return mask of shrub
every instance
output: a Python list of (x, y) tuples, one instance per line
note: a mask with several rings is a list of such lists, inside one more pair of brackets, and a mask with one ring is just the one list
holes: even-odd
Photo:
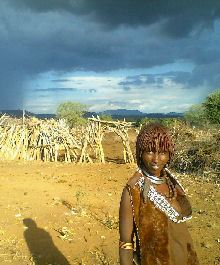
[(140, 119), (136, 122), (135, 126), (139, 127), (140, 125), (144, 125), (150, 123), (150, 122), (154, 122), (156, 120), (154, 119), (145, 117)]
[(58, 118), (66, 119), (68, 124), (71, 128), (76, 125), (80, 125), (85, 124), (87, 120), (84, 118), (83, 117), (87, 109), (87, 106), (78, 102), (74, 102), (68, 101), (69, 102), (64, 102), (59, 105), (57, 109), (57, 114)]
[(113, 119), (111, 115), (107, 114), (101, 114), (100, 117), (101, 120), (110, 121), (114, 120)]
[(217, 90), (209, 95), (208, 96), (203, 104), (205, 111), (205, 113), (207, 117), (210, 122), (210, 123), (215, 124), (220, 124), (220, 89)]
[(160, 123), (165, 126), (169, 128), (170, 128), (174, 127), (178, 120), (179, 119), (173, 118), (162, 118), (164, 119), (160, 119)]
[(192, 105), (189, 110), (185, 112), (184, 117), (184, 118), (187, 122), (189, 124), (193, 126), (199, 126), (199, 127), (203, 125), (207, 124), (208, 121), (206, 116), (205, 107), (201, 104), (194, 104), (196, 105)]

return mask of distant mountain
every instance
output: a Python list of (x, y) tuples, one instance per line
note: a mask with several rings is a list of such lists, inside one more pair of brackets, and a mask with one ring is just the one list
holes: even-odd
[(184, 114), (182, 113), (170, 112), (168, 113), (146, 113), (145, 112), (144, 117), (151, 118), (160, 118), (158, 119), (163, 118), (182, 118)]
[[(23, 116), (23, 110), (0, 110), (0, 114), (4, 115), (2, 114), (4, 114), (15, 117), (19, 118)], [(25, 110), (25, 115), (28, 116), (35, 116), (35, 114)]]
[(93, 116), (95, 117), (100, 114), (97, 113), (95, 112), (87, 112), (84, 114), (84, 118), (91, 118)]
[[(169, 112), (171, 113), (144, 113), (138, 110), (116, 109), (118, 110), (106, 110), (102, 112), (86, 112), (84, 116), (86, 118), (94, 116), (95, 118), (98, 114), (99, 116), (104, 115), (111, 115), (113, 119), (121, 119), (125, 118), (129, 119), (133, 119), (138, 120), (136, 119), (145, 117), (150, 118), (179, 118), (183, 117), (183, 113)], [(25, 116), (36, 117), (40, 119), (47, 119), (56, 118), (56, 114), (36, 114), (25, 110)], [(15, 117), (20, 118), (23, 116), (23, 110), (0, 110), (0, 114), (4, 114)]]
[[(54, 114), (36, 114), (25, 110), (25, 116), (28, 117), (26, 116), (32, 117), (36, 117), (40, 119), (49, 119), (54, 118), (57, 116)], [(23, 117), (23, 110), (0, 110), (0, 114), (5, 114), (16, 118), (20, 118)]]
[(142, 112), (138, 110), (133, 110), (121, 109), (117, 109), (115, 110), (108, 110), (98, 113), (101, 114), (105, 114), (113, 116), (126, 116), (124, 117), (129, 116), (142, 116), (145, 114), (143, 113)]
[(118, 110), (108, 110), (98, 113), (99, 115), (104, 114), (110, 115), (114, 118), (122, 118), (126, 117), (133, 118), (140, 118), (144, 117), (153, 118), (178, 118), (183, 116), (183, 113), (169, 112), (171, 113), (144, 113), (138, 110), (116, 109)]
[(51, 119), (54, 118), (52, 119), (56, 118), (56, 115), (55, 114), (35, 114), (33, 115), (39, 119)]

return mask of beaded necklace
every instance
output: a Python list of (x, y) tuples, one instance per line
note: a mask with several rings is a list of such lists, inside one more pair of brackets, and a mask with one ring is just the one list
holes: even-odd
[(157, 185), (161, 184), (166, 183), (166, 179), (165, 178), (161, 178), (153, 175), (151, 175), (144, 169), (146, 168), (143, 168), (141, 169), (145, 177), (147, 177), (150, 181), (152, 183)]
[[(175, 186), (172, 182), (169, 177), (163, 177), (163, 178), (152, 175), (149, 174), (143, 166), (141, 169), (141, 170), (144, 176), (152, 183), (157, 185), (166, 183), (168, 187), (169, 191), (169, 195), (164, 195), (167, 199), (171, 201), (175, 199), (177, 196), (177, 192)], [(169, 171), (166, 167), (165, 170), (165, 171), (169, 173)]]
[[(184, 216), (176, 211), (170, 203), (171, 200), (168, 200), (166, 196), (162, 195), (151, 185), (150, 185), (147, 193), (147, 197), (149, 198), (151, 202), (153, 202), (155, 206), (166, 214), (173, 222), (178, 223), (184, 222), (192, 218), (191, 214)], [(138, 172), (142, 173), (142, 175), (137, 183), (136, 183), (143, 192), (144, 192), (144, 185), (146, 180), (146, 176), (143, 173), (142, 168), (141, 170), (139, 167)], [(175, 179), (180, 186), (182, 187), (179, 182)], [(172, 177), (174, 177), (173, 174)]]

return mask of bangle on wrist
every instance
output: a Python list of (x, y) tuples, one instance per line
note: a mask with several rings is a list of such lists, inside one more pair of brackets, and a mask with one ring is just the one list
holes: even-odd
[(127, 242), (119, 241), (119, 248), (129, 250), (133, 250), (133, 243), (129, 242), (125, 243)]

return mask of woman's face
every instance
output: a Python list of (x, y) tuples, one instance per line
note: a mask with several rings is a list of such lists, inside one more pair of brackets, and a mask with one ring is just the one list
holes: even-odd
[(148, 173), (152, 174), (156, 176), (160, 176), (161, 171), (167, 163), (169, 160), (169, 152), (165, 151), (166, 152), (158, 151), (144, 151), (142, 155), (142, 160), (148, 172)]

